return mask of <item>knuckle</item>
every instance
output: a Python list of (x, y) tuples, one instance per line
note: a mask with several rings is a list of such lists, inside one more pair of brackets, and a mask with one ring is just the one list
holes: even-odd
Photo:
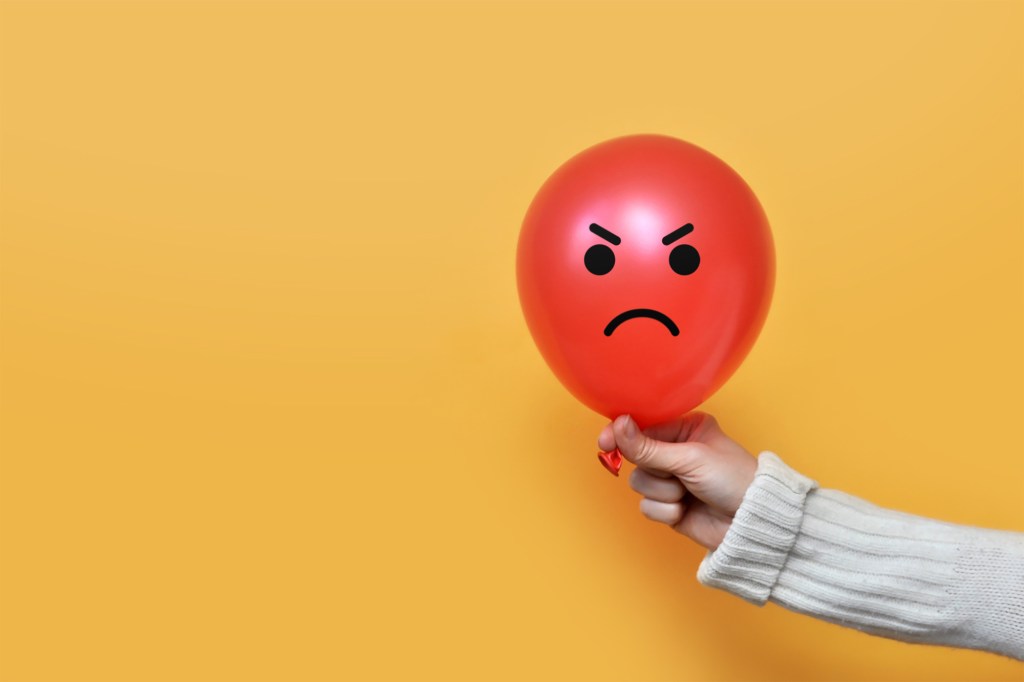
[(682, 444), (679, 451), (681, 463), (685, 469), (689, 469), (697, 465), (707, 453), (707, 449), (704, 444), (691, 442)]
[(653, 440), (647, 437), (643, 437), (637, 449), (636, 456), (637, 463), (648, 463), (653, 459), (656, 447)]
[(693, 537), (693, 519), (692, 515), (687, 515), (684, 510), (680, 517), (672, 526), (675, 531), (683, 535), (692, 539)]
[(681, 482), (676, 477), (665, 482), (666, 497), (675, 502), (681, 502), (685, 495), (685, 489)]
[(629, 477), (629, 486), (635, 491), (642, 492), (643, 481), (642, 478), (643, 475), (641, 469), (634, 469)]
[(692, 431), (696, 431), (702, 428), (718, 428), (718, 423), (716, 418), (712, 415), (706, 412), (698, 411), (691, 414), (692, 420)]
[(716, 417), (710, 414), (706, 413), (702, 413), (703, 417), (703, 422), (706, 427), (714, 428), (718, 428), (719, 423)]

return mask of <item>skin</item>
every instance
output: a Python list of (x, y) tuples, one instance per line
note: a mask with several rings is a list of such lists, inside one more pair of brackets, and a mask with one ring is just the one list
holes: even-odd
[(630, 476), (630, 487), (643, 496), (639, 510), (650, 520), (664, 524), (712, 551), (721, 543), (744, 496), (756, 475), (757, 459), (723, 432), (713, 416), (696, 411), (677, 420), (641, 431), (628, 415), (620, 416), (601, 430), (597, 445), (606, 452), (618, 448), (624, 458), (637, 466)]

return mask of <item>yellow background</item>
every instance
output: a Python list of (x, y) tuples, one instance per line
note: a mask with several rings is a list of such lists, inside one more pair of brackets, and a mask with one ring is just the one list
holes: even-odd
[(698, 143), (734, 165), (761, 198), (777, 239), (779, 284), (760, 342), (735, 377), (705, 406), (750, 450), (772, 449), (823, 484), (907, 511), (980, 526), (1024, 529), (1024, 184), (1022, 3), (484, 4), (182, 3), (5, 2), (2, 7), (2, 467), (0, 471), (0, 675), (5, 680), (1020, 680), (1021, 666), (992, 655), (889, 642), (702, 588), (694, 578), (702, 550), (638, 515), (635, 495), (596, 464), (594, 440), (604, 420), (579, 405), (556, 383), (533, 346), (517, 306), (513, 262), (519, 222), (537, 187), (568, 156), (605, 138), (636, 132), (662, 132)]

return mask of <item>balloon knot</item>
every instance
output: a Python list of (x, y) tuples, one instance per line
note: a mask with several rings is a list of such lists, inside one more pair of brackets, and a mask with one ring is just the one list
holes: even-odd
[(621, 469), (622, 463), (622, 456), (617, 448), (609, 452), (599, 451), (597, 456), (602, 465), (611, 473), (617, 477)]

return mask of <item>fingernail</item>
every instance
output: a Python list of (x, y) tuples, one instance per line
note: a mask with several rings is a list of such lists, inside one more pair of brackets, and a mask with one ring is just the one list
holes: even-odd
[(624, 428), (624, 433), (626, 437), (632, 439), (636, 434), (636, 425), (631, 416), (627, 415), (625, 419)]

